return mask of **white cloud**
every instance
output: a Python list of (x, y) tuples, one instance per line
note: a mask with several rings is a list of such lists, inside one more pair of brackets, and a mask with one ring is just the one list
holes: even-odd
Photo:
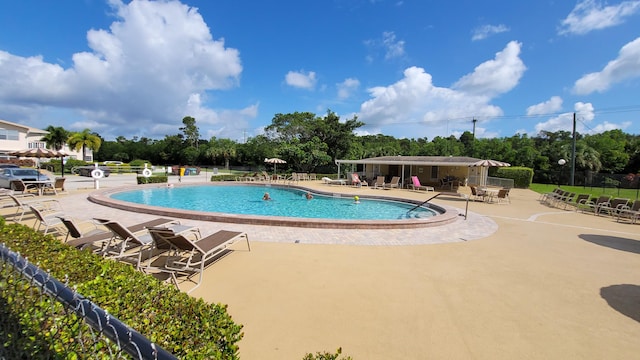
[[(417, 137), (449, 136), (455, 131), (471, 130), (471, 116), (487, 120), (503, 115), (502, 109), (490, 103), (492, 97), (508, 91), (517, 85), (525, 69), (524, 65), (519, 57), (520, 43), (510, 41), (502, 51), (497, 53), (495, 58), (478, 66), (473, 73), (466, 75), (455, 84), (453, 88), (437, 87), (432, 83), (432, 76), (419, 67), (406, 68), (402, 79), (388, 86), (379, 86), (368, 89), (371, 98), (362, 104), (357, 118), (366, 124), (362, 131), (375, 132), (384, 125), (395, 124), (391, 127), (386, 127), (386, 132), (393, 133), (395, 128), (402, 124), (402, 133)], [(482, 129), (477, 129), (477, 134), (481, 134)]]
[[(384, 60), (390, 60), (396, 58), (402, 58), (405, 54), (405, 41), (401, 40), (397, 40), (396, 36), (394, 32), (383, 32), (381, 39), (370, 40), (366, 40), (364, 43), (373, 50), (377, 51), (381, 49), (384, 53)], [(366, 62), (373, 62), (373, 55), (366, 55)]]
[[(535, 125), (535, 133), (534, 135), (544, 131), (554, 132), (563, 130), (566, 131), (572, 131), (573, 125), (573, 112), (567, 112), (551, 118), (544, 122), (539, 123)], [(579, 117), (581, 121), (577, 125), (577, 131), (584, 134), (586, 131), (584, 124), (592, 122), (595, 117), (594, 106), (590, 103), (576, 102), (574, 108), (577, 117)]]
[(563, 101), (561, 97), (557, 96), (553, 96), (548, 100), (544, 102), (527, 107), (527, 112), (526, 112), (528, 116), (551, 114), (557, 112), (561, 110)]
[(80, 130), (89, 125), (94, 129), (105, 129), (101, 134), (106, 137), (124, 135), (162, 136), (167, 133), (149, 133), (157, 129), (172, 129), (171, 134), (176, 132), (188, 110), (201, 114), (201, 118), (196, 117), (197, 123), (218, 124), (222, 117), (199, 102), (197, 108), (189, 107), (189, 100), (194, 94), (204, 96), (208, 90), (223, 90), (236, 86), (242, 70), (239, 54), (236, 49), (226, 48), (223, 39), (213, 39), (208, 27), (196, 9), (175, 1), (157, 1), (137, 0), (125, 4), (119, 0), (111, 0), (116, 19), (108, 29), (88, 30), (87, 35), (89, 51), (72, 54), (73, 64), (68, 68), (45, 62), (41, 56), (21, 57), (0, 51), (0, 110), (6, 109), (4, 103), (23, 103), (32, 107), (43, 106), (52, 109), (72, 110), (78, 119), (70, 130)]
[(510, 30), (504, 23), (499, 25), (484, 25), (474, 29), (472, 36), (472, 41), (482, 40), (492, 35), (509, 31)]
[(616, 5), (604, 6), (601, 2), (594, 0), (585, 0), (578, 3), (568, 16), (562, 22), (559, 31), (560, 35), (573, 34), (582, 35), (595, 30), (603, 29), (621, 24), (629, 17), (640, 11), (640, 1), (624, 1)]
[(585, 75), (576, 81), (573, 89), (575, 93), (582, 95), (589, 94), (593, 92), (603, 92), (609, 89), (611, 85), (633, 78), (640, 77), (640, 37), (624, 45), (621, 49), (617, 58), (609, 62), (600, 72), (596, 72)]
[(306, 89), (313, 89), (317, 81), (316, 78), (316, 73), (312, 71), (306, 73), (303, 71), (296, 72), (294, 71), (289, 71), (285, 76), (285, 81), (287, 85), (294, 87)]
[(514, 41), (510, 41), (502, 51), (498, 52), (493, 60), (486, 61), (475, 68), (473, 73), (468, 74), (464, 76), (453, 85), (453, 88), (469, 94), (475, 94), (481, 96), (492, 97), (512, 90), (519, 82), (526, 69), (526, 67), (519, 56), (521, 47), (521, 43)]
[(343, 82), (336, 84), (338, 91), (338, 98), (342, 100), (349, 98), (352, 94), (352, 92), (358, 89), (360, 85), (359, 80), (352, 78), (346, 78)]

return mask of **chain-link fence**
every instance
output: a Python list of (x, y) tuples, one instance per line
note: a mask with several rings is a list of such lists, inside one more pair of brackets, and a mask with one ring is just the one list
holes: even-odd
[(0, 245), (0, 360), (9, 359), (177, 359), (172, 355), (153, 343), (139, 333), (124, 324), (93, 303), (8, 248), (4, 244)]
[[(573, 180), (573, 185), (588, 188), (601, 188), (603, 193), (609, 193), (614, 194), (624, 189), (636, 191), (636, 198), (640, 198), (640, 174), (615, 174), (597, 173), (589, 171), (581, 171), (575, 173)], [(563, 169), (559, 171), (535, 171), (533, 182), (536, 183), (563, 185), (571, 185), (571, 175), (569, 169)]]

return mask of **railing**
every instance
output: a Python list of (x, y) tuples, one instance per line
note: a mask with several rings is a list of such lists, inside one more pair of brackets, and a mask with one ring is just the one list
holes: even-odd
[(75, 359), (80, 358), (149, 359), (176, 359), (173, 355), (153, 343), (139, 333), (124, 324), (93, 303), (26, 260), (21, 256), (7, 248), (4, 244), (0, 244), (0, 359), (55, 358)]

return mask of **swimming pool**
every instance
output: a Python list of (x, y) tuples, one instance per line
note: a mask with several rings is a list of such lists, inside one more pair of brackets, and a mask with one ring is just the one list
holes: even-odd
[[(416, 208), (418, 202), (402, 201), (388, 197), (359, 194), (359, 203), (354, 202), (354, 195), (336, 194), (317, 190), (312, 191), (314, 198), (308, 201), (304, 196), (308, 189), (302, 187), (258, 184), (211, 183), (203, 185), (182, 185), (171, 187), (154, 185), (138, 186), (134, 188), (108, 190), (90, 195), (88, 200), (105, 205), (126, 210), (166, 216), (178, 217), (209, 221), (306, 227), (351, 228), (402, 228), (430, 226), (455, 220), (457, 214), (432, 204)], [(269, 192), (273, 200), (267, 201), (261, 200), (265, 192)]]
[[(316, 193), (310, 201), (305, 198), (306, 191), (295, 188), (286, 188), (247, 186), (190, 186), (186, 187), (169, 188), (165, 187), (123, 192), (112, 195), (113, 199), (147, 205), (210, 212), (219, 212), (242, 215), (276, 216), (302, 218), (318, 218), (348, 220), (388, 220), (413, 218), (417, 219), (434, 216), (438, 213), (431, 209), (397, 201), (361, 198), (357, 202), (351, 197), (343, 197), (329, 196)], [(271, 200), (266, 201), (262, 199), (265, 192), (269, 192)]]

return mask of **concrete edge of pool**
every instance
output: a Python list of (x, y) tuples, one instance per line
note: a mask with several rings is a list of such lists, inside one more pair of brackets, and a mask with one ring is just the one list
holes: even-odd
[[(152, 188), (166, 187), (166, 184), (146, 184), (119, 188), (115, 188), (94, 192), (88, 196), (88, 200), (94, 203), (122, 210), (161, 216), (204, 221), (242, 224), (315, 228), (354, 229), (394, 229), (432, 227), (446, 224), (457, 221), (459, 214), (455, 208), (442, 206), (429, 203), (429, 207), (441, 214), (432, 217), (419, 219), (387, 220), (346, 220), (282, 217), (276, 216), (267, 216), (245, 215), (186, 210), (145, 205), (122, 201), (111, 198), (112, 194), (128, 191)], [(351, 197), (355, 194), (341, 194), (317, 190), (295, 185), (237, 183), (223, 182), (219, 183), (214, 182), (199, 184), (176, 184), (175, 187), (204, 186), (215, 186), (219, 185), (230, 186), (250, 186), (286, 188), (292, 188), (324, 195), (340, 197)], [(418, 205), (423, 202), (384, 196), (363, 195), (356, 194), (362, 198), (392, 200)]]

